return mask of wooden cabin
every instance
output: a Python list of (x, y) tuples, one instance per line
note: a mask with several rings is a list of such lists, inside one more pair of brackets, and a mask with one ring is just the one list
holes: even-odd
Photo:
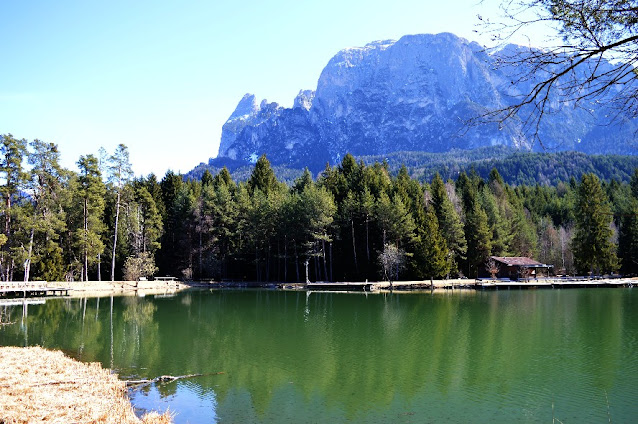
[(511, 280), (524, 280), (537, 278), (540, 276), (548, 276), (550, 268), (554, 265), (543, 264), (531, 258), (523, 257), (503, 257), (491, 256), (483, 270), (479, 269), (479, 276), (483, 278), (491, 278), (493, 273), (496, 278), (503, 279), (508, 278)]

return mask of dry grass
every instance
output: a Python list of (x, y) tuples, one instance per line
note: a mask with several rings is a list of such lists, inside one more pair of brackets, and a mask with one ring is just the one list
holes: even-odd
[(172, 422), (170, 414), (150, 413), (140, 420), (135, 415), (126, 394), (125, 383), (96, 363), (85, 364), (69, 358), (59, 351), (52, 351), (37, 347), (20, 348), (16, 347), (0, 347), (0, 424), (29, 423), (79, 423), (168, 424)]

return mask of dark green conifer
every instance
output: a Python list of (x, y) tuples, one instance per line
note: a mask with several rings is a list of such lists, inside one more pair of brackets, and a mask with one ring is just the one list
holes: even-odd
[(278, 184), (276, 177), (270, 163), (264, 153), (258, 160), (248, 181), (248, 186), (251, 193), (258, 190), (267, 195), (271, 192), (275, 190)]
[(467, 253), (467, 243), (463, 229), (463, 225), (458, 214), (449, 198), (442, 180), (437, 172), (430, 187), (431, 201), (434, 212), (437, 218), (441, 233), (451, 254), (449, 259), (450, 263), (450, 274), (458, 274), (460, 264), (465, 262)]
[(578, 187), (578, 193), (576, 205), (576, 223), (573, 247), (575, 258), (575, 264), (578, 271), (582, 273), (594, 273), (609, 272), (617, 270), (619, 264), (614, 245), (611, 239), (613, 234), (610, 226), (613, 218), (610, 206), (599, 179), (593, 174), (584, 174)]

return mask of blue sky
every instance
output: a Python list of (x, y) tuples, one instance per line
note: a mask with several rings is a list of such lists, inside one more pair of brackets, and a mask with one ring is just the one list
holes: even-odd
[(184, 172), (216, 155), (223, 124), (246, 92), (288, 106), (300, 89), (314, 89), (321, 71), (333, 55), (343, 48), (364, 45), (372, 40), (397, 39), (406, 34), (450, 32), (472, 40), (483, 41), (476, 32), (477, 14), (487, 17), (498, 17), (497, 0), (455, 0), (436, 2), (404, 0), (368, 1), (329, 0), (213, 1), (54, 1), (4, 0), (0, 3), (2, 21), (0, 81), (0, 133), (30, 140), (36, 138), (59, 145), (64, 166), (73, 169), (80, 155), (98, 152), (101, 146), (111, 153), (119, 142), (128, 145), (136, 176), (155, 172), (161, 178), (168, 169)]

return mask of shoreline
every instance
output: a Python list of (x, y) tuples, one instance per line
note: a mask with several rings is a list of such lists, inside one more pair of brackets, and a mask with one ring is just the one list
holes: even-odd
[(152, 411), (138, 419), (127, 395), (126, 383), (108, 369), (103, 368), (99, 363), (84, 363), (68, 357), (61, 350), (51, 350), (37, 347), (0, 347), (0, 422), (7, 424), (42, 422), (60, 422), (112, 424), (169, 424), (173, 422), (171, 414), (167, 411), (162, 415)]
[[(68, 290), (68, 294), (43, 296), (47, 298), (76, 298), (122, 296), (170, 296), (189, 289), (267, 289), (287, 291), (328, 292), (359, 292), (376, 293), (395, 292), (400, 293), (470, 291), (525, 289), (609, 288), (638, 286), (638, 277), (617, 277), (597, 278), (577, 277), (542, 278), (526, 281), (516, 281), (492, 279), (460, 279), (411, 281), (333, 282), (313, 282), (309, 283), (293, 282), (218, 281), (193, 281), (186, 283), (178, 280), (124, 281), (46, 282), (47, 287)], [(0, 298), (30, 298), (28, 294), (16, 296), (0, 296)], [(21, 287), (22, 282), (14, 282), (17, 286)], [(20, 294), (20, 288), (15, 292)]]
[(191, 287), (179, 281), (154, 281), (100, 281), (68, 282), (60, 281), (52, 282), (48, 282), (48, 287), (63, 288), (69, 288), (69, 295), (64, 297), (76, 298), (79, 297), (107, 297), (112, 295), (121, 296), (139, 296), (152, 295), (173, 294), (187, 289)]

